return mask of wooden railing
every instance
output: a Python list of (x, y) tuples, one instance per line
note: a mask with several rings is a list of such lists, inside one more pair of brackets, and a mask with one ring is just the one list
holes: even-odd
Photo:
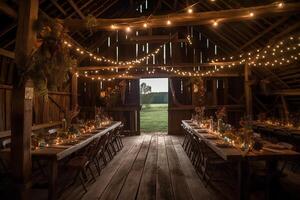
[[(42, 129), (48, 129), (54, 127), (61, 126), (62, 124), (62, 122), (60, 121), (55, 121), (57, 122), (53, 122), (41, 124), (33, 125), (32, 127), (32, 131), (36, 131)], [(10, 137), (11, 135), (11, 130), (6, 130), (8, 131), (1, 131), (0, 134), (0, 139), (3, 138)]]

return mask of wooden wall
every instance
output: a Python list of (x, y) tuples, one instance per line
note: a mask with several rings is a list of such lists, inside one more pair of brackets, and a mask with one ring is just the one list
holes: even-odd
[[(59, 121), (64, 117), (64, 112), (70, 108), (71, 98), (71, 93), (67, 92), (49, 92), (48, 102), (43, 97), (35, 96), (34, 100), (33, 113), (33, 123), (36, 124), (46, 123), (50, 122)], [(11, 110), (12, 90), (12, 85), (16, 71), (15, 64), (13, 59), (4, 57), (0, 57), (0, 118), (0, 131), (9, 130), (11, 129)]]

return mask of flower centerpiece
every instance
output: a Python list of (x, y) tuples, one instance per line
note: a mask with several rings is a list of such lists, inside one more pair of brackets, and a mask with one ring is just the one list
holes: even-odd
[(199, 107), (195, 107), (195, 112), (194, 119), (196, 122), (197, 123), (200, 125), (200, 124), (204, 118), (204, 113), (205, 107), (203, 106)]
[(248, 151), (250, 148), (252, 143), (253, 133), (253, 122), (249, 116), (246, 117), (241, 119), (240, 122), (240, 126), (241, 124), (242, 130), (241, 128), (243, 135), (242, 133), (242, 138), (243, 142), (241, 147), (242, 149), (243, 150)]
[(220, 109), (218, 109), (216, 113), (215, 112), (217, 119), (217, 131), (221, 133), (223, 133), (225, 131), (224, 128), (224, 122), (227, 115), (227, 111), (225, 106), (221, 107)]

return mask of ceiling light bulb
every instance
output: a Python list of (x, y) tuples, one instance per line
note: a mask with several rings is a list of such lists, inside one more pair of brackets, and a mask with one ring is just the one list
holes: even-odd
[(194, 12), (193, 11), (190, 7), (188, 10), (189, 15), (190, 14)]
[(282, 8), (284, 4), (281, 2), (279, 4), (278, 2), (278, 7), (281, 8)]
[(251, 17), (255, 16), (254, 15), (254, 13), (252, 12), (248, 15)]
[(217, 27), (218, 26), (218, 22), (216, 21), (214, 21), (213, 24), (214, 27)]
[(167, 25), (171, 25), (171, 21), (169, 20), (167, 20)]
[(126, 30), (126, 32), (131, 32), (131, 28), (129, 27), (127, 27)]
[(145, 28), (147, 28), (148, 25), (146, 24), (148, 23), (144, 23), (143, 26)]
[(111, 29), (116, 29), (116, 26), (115, 25), (111, 25)]

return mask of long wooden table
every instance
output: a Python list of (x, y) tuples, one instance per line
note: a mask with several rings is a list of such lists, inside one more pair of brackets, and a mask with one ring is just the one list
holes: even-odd
[(290, 127), (278, 126), (273, 125), (259, 122), (254, 122), (253, 125), (254, 129), (261, 130), (269, 132), (280, 133), (287, 136), (300, 136), (300, 129)]
[(280, 152), (275, 152), (263, 150), (261, 151), (251, 151), (246, 154), (244, 154), (241, 150), (234, 147), (230, 147), (222, 148), (217, 146), (216, 143), (222, 139), (216, 140), (212, 140), (207, 138), (203, 136), (203, 132), (210, 132), (206, 129), (201, 128), (189, 120), (183, 120), (182, 125), (186, 128), (192, 131), (195, 135), (199, 137), (218, 155), (225, 160), (232, 161), (237, 161), (238, 165), (238, 193), (239, 191), (238, 199), (249, 199), (249, 191), (248, 189), (249, 177), (248, 173), (249, 169), (249, 161), (256, 160), (262, 160), (266, 161), (268, 170), (267, 187), (266, 195), (267, 199), (271, 199), (271, 190), (274, 183), (274, 177), (271, 175), (274, 174), (277, 169), (277, 161), (284, 159), (295, 159), (300, 157), (300, 153), (292, 150), (283, 150)]
[(57, 182), (58, 162), (64, 158), (65, 158), (75, 152), (83, 148), (93, 140), (98, 137), (99, 137), (121, 125), (121, 122), (112, 122), (109, 126), (105, 127), (102, 129), (98, 130), (98, 132), (93, 134), (89, 137), (72, 146), (64, 148), (62, 147), (48, 147), (42, 148), (32, 151), (32, 156), (34, 159), (41, 160), (46, 160), (49, 162), (50, 172), (49, 174), (48, 199), (56, 199), (57, 197), (57, 193), (56, 188)]

